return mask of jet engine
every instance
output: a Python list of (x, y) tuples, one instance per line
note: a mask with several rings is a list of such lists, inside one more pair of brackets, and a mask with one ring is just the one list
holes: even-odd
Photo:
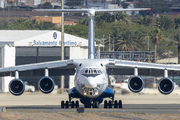
[(9, 85), (9, 89), (10, 93), (16, 96), (18, 96), (22, 94), (23, 94), (24, 90), (25, 90), (25, 86), (24, 82), (20, 79), (14, 79), (10, 81)]
[(51, 93), (54, 89), (55, 85), (54, 81), (51, 77), (47, 76), (45, 76), (41, 78), (38, 83), (38, 88), (39, 86), (40, 91), (46, 94)]
[(141, 91), (144, 87), (144, 80), (139, 76), (133, 75), (135, 76), (130, 77), (128, 81), (128, 87), (132, 92), (137, 93)]
[(170, 94), (174, 89), (174, 83), (170, 78), (166, 77), (165, 77), (161, 79), (160, 79), (158, 83), (158, 88), (159, 92), (160, 92), (165, 95)]

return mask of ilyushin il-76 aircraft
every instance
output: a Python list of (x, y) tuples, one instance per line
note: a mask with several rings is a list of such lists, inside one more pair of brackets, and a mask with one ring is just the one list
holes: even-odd
[(135, 9), (72, 9), (38, 9), (34, 11), (48, 11), (71, 12), (83, 12), (88, 14), (89, 20), (88, 44), (88, 59), (75, 59), (54, 61), (50, 62), (46, 62), (31, 64), (22, 65), (3, 68), (0, 68), (0, 75), (2, 76), (11, 75), (6, 73), (15, 73), (15, 78), (9, 84), (9, 92), (16, 96), (22, 95), (25, 89), (25, 85), (23, 81), (19, 77), (19, 72), (24, 71), (33, 70), (44, 69), (44, 76), (39, 80), (38, 85), (40, 91), (47, 94), (53, 91), (55, 84), (54, 80), (50, 77), (49, 72), (50, 69), (57, 68), (65, 69), (68, 68), (73, 68), (76, 70), (75, 75), (75, 80), (74, 78), (75, 86), (68, 93), (69, 99), (65, 102), (61, 100), (61, 108), (70, 108), (68, 107), (74, 108), (79, 106), (79, 101), (72, 101), (73, 98), (78, 98), (82, 104), (84, 104), (85, 108), (98, 108), (100, 103), (102, 103), (104, 98), (110, 98), (109, 101), (104, 100), (104, 108), (122, 108), (122, 100), (115, 100), (115, 91), (108, 86), (109, 82), (108, 78), (107, 69), (111, 68), (116, 70), (117, 69), (121, 69), (121, 71), (117, 71), (121, 74), (125, 73), (128, 69), (132, 69), (134, 75), (129, 78), (128, 83), (128, 87), (132, 92), (137, 93), (141, 91), (144, 88), (145, 84), (144, 80), (138, 75), (138, 70), (152, 70), (152, 74), (154, 70), (159, 70), (164, 71), (160, 74), (164, 74), (164, 78), (160, 79), (158, 85), (158, 89), (161, 93), (166, 95), (171, 93), (174, 89), (174, 84), (172, 80), (168, 76), (168, 71), (180, 71), (180, 66), (174, 65), (168, 65), (151, 63), (131, 61), (112, 59), (95, 59), (95, 42), (94, 19), (95, 13), (104, 12), (132, 11), (151, 10), (148, 8), (139, 8)]

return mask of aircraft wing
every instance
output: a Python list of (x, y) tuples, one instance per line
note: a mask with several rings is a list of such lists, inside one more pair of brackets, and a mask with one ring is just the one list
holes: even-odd
[(24, 71), (32, 70), (45, 69), (60, 68), (66, 69), (71, 68), (75, 68), (75, 66), (73, 64), (73, 60), (60, 60), (58, 61), (44, 62), (32, 64), (21, 65), (15, 66), (10, 67), (0, 68), (0, 76), (6, 76), (6, 73), (8, 72), (21, 71), (19, 72)]
[(110, 65), (113, 64), (114, 64), (114, 67), (129, 67), (136, 68), (134, 67), (145, 69), (157, 69), (162, 70), (166, 69), (169, 70), (173, 70), (180, 71), (180, 65), (176, 65), (168, 64), (170, 65), (166, 64), (158, 64), (154, 63), (142, 62), (133, 61), (119, 60), (108, 60), (110, 61)]
[(164, 74), (164, 70), (172, 71), (171, 72), (171, 74), (175, 74), (174, 72), (180, 71), (180, 65), (171, 64), (167, 65), (169, 64), (160, 64), (144, 62), (131, 61), (123, 60), (119, 60), (109, 59), (109, 65), (108, 63), (107, 68), (111, 69), (111, 71), (114, 70), (114, 72), (108, 74), (114, 74), (112, 73), (119, 75), (133, 75), (134, 73), (134, 68), (137, 68), (138, 69), (138, 73), (142, 75), (162, 75)]

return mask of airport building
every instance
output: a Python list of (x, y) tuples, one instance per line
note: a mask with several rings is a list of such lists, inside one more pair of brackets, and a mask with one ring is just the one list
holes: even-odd
[[(61, 60), (61, 32), (52, 30), (0, 30), (0, 67), (9, 67), (11, 66), (27, 64), (43, 62), (59, 60)], [(65, 59), (87, 59), (88, 57), (88, 40), (83, 38), (78, 37), (68, 34), (64, 33), (64, 44), (65, 48), (64, 53)], [(19, 76), (23, 81), (26, 81), (31, 85), (35, 86), (37, 90), (37, 84), (39, 80), (43, 75), (42, 76), (30, 75), (25, 76), (21, 76), (21, 72)], [(5, 77), (1, 77), (0, 80), (0, 90), (3, 92), (8, 92), (8, 85), (11, 80), (14, 79), (13, 75), (11, 76)], [(70, 76), (65, 76), (64, 85), (66, 87), (72, 88), (74, 85), (74, 76), (72, 75)], [(49, 75), (55, 80), (55, 84), (59, 86), (60, 88), (60, 83), (61, 75), (57, 76), (51, 76), (51, 74)]]

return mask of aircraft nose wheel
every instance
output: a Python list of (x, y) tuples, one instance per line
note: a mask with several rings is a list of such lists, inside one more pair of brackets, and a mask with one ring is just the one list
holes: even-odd
[(93, 108), (99, 108), (99, 101), (94, 101), (93, 104)]
[(113, 105), (115, 109), (116, 108), (122, 108), (122, 101), (120, 99), (119, 102), (117, 100), (113, 101), (109, 100), (109, 103), (106, 99), (104, 102), (104, 108), (112, 108)]
[(91, 108), (91, 107), (95, 108), (99, 108), (99, 101), (93, 101), (93, 103), (89, 102), (86, 102), (84, 105), (85, 108)]
[(85, 108), (91, 108), (91, 102), (86, 102), (84, 105)]

